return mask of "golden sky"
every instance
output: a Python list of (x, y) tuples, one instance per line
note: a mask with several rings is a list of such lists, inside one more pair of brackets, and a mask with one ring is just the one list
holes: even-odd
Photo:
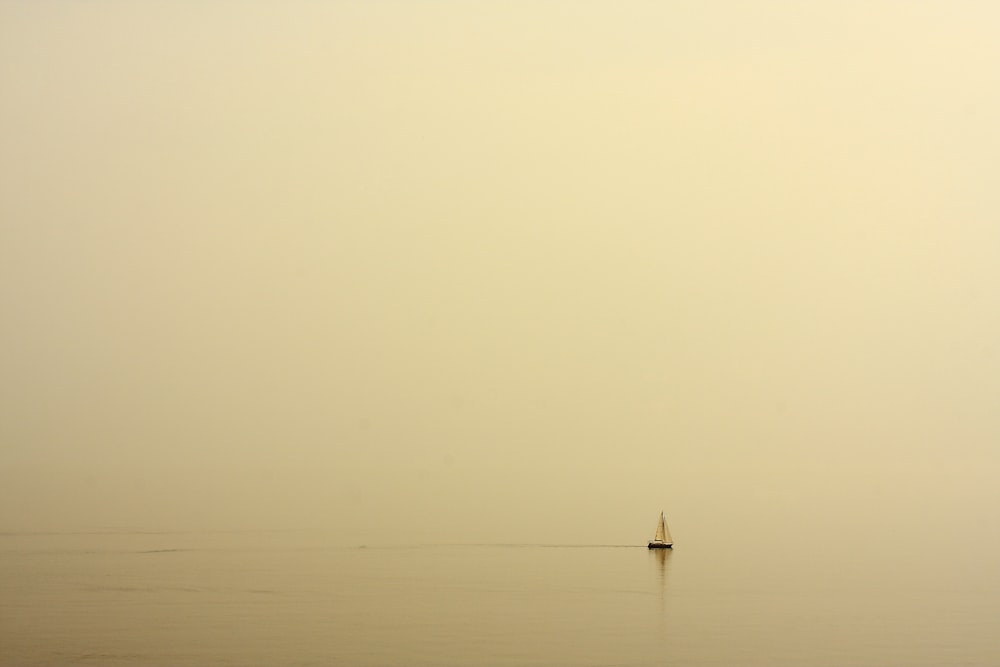
[(992, 2), (296, 2), (4, 2), (0, 18), (0, 530), (277, 528), (326, 527), (346, 543), (386, 541), (388, 534), (416, 541), (642, 542), (664, 508), (676, 539), (746, 529), (746, 518), (775, 535), (816, 520), (878, 535), (887, 523), (903, 531), (936, 530), (959, 541), (978, 525), (998, 525), (1000, 444), (1000, 4)]

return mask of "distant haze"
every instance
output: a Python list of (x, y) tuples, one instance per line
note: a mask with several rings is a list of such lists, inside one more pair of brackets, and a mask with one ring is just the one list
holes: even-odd
[(0, 4), (0, 531), (327, 529), (336, 543), (443, 542), (644, 543), (664, 509), (676, 540), (754, 541), (926, 539), (1000, 557), (1000, 4), (992, 2), (85, 2), (12, 2)]

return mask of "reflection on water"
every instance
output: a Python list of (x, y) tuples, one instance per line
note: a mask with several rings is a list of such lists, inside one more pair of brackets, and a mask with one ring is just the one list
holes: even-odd
[(673, 551), (672, 549), (648, 549), (649, 553), (654, 560), (659, 573), (661, 590), (665, 590), (667, 573), (669, 569), (669, 561)]
[(664, 629), (667, 591), (667, 581), (670, 565), (670, 561), (673, 551), (672, 549), (649, 549), (650, 560), (653, 564), (658, 580), (658, 591), (660, 606), (661, 630)]

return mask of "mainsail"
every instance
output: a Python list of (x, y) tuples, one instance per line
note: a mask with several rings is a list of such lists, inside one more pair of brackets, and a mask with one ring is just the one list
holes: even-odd
[(661, 512), (660, 522), (657, 526), (654, 542), (665, 543), (672, 543), (672, 539), (665, 519), (665, 515)]

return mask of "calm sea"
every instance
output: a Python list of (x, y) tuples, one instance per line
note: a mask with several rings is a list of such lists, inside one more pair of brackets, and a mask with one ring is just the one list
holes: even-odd
[(1000, 665), (1000, 598), (996, 577), (968, 571), (972, 564), (948, 560), (945, 549), (930, 546), (871, 553), (856, 545), (828, 545), (822, 549), (771, 549), (764, 545), (679, 543), (673, 551), (650, 552), (642, 545), (467, 545), (347, 548), (324, 545), (324, 538), (303, 533), (0, 534), (0, 663), (7, 665), (693, 665)]

